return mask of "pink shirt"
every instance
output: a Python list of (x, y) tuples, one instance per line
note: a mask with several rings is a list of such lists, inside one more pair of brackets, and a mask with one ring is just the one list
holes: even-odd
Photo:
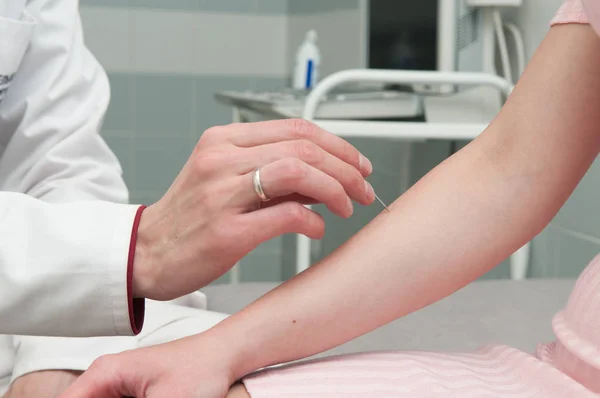
[(591, 24), (597, 32), (600, 31), (600, 0), (567, 0), (558, 11), (551, 23), (551, 25), (572, 23)]

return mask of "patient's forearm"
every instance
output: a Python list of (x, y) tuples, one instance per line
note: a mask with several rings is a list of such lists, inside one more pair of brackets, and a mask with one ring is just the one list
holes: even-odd
[(567, 26), (553, 28), (499, 117), (481, 137), (438, 167), (393, 204), (390, 213), (383, 213), (333, 254), (297, 277), (279, 287), (211, 331), (216, 338), (226, 338), (237, 353), (236, 377), (263, 366), (298, 359), (326, 350), (447, 296), (489, 270), (538, 233), (558, 211), (598, 153), (600, 140), (597, 131), (600, 120), (600, 42), (588, 26)]

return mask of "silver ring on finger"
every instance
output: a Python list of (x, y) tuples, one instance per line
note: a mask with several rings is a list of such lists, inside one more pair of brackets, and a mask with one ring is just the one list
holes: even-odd
[(266, 195), (263, 189), (260, 178), (260, 168), (257, 168), (253, 173), (252, 178), (254, 190), (257, 195), (262, 202), (266, 202), (272, 199)]

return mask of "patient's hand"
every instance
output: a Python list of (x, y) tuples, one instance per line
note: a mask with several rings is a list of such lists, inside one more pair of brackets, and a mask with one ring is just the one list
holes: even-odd
[(99, 358), (60, 398), (121, 398), (125, 396), (133, 396), (137, 398), (161, 398), (165, 397), (190, 398), (225, 398), (230, 387), (235, 381), (230, 370), (233, 357), (228, 349), (231, 343), (210, 337), (205, 337), (206, 333), (151, 347), (137, 349)]
[(77, 379), (81, 372), (77, 372), (65, 370), (53, 370), (49, 371), (41, 371), (28, 374), (20, 377), (12, 383), (4, 398), (56, 398), (61, 394)]

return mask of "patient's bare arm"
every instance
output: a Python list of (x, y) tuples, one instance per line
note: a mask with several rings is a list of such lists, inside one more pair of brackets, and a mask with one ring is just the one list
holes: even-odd
[(492, 268), (541, 231), (558, 211), (600, 151), (600, 40), (588, 25), (567, 25), (552, 28), (499, 116), (479, 138), (431, 172), (377, 218), (328, 258), (268, 294), (208, 332), (211, 338), (230, 342), (230, 349), (238, 354), (232, 364), (236, 378), (261, 367), (309, 356), (336, 346), (449, 295)]
[(56, 398), (68, 388), (78, 377), (83, 372), (78, 372), (66, 370), (52, 370), (50, 371), (43, 371), (30, 373), (22, 376), (15, 380), (11, 385), (3, 398)]

